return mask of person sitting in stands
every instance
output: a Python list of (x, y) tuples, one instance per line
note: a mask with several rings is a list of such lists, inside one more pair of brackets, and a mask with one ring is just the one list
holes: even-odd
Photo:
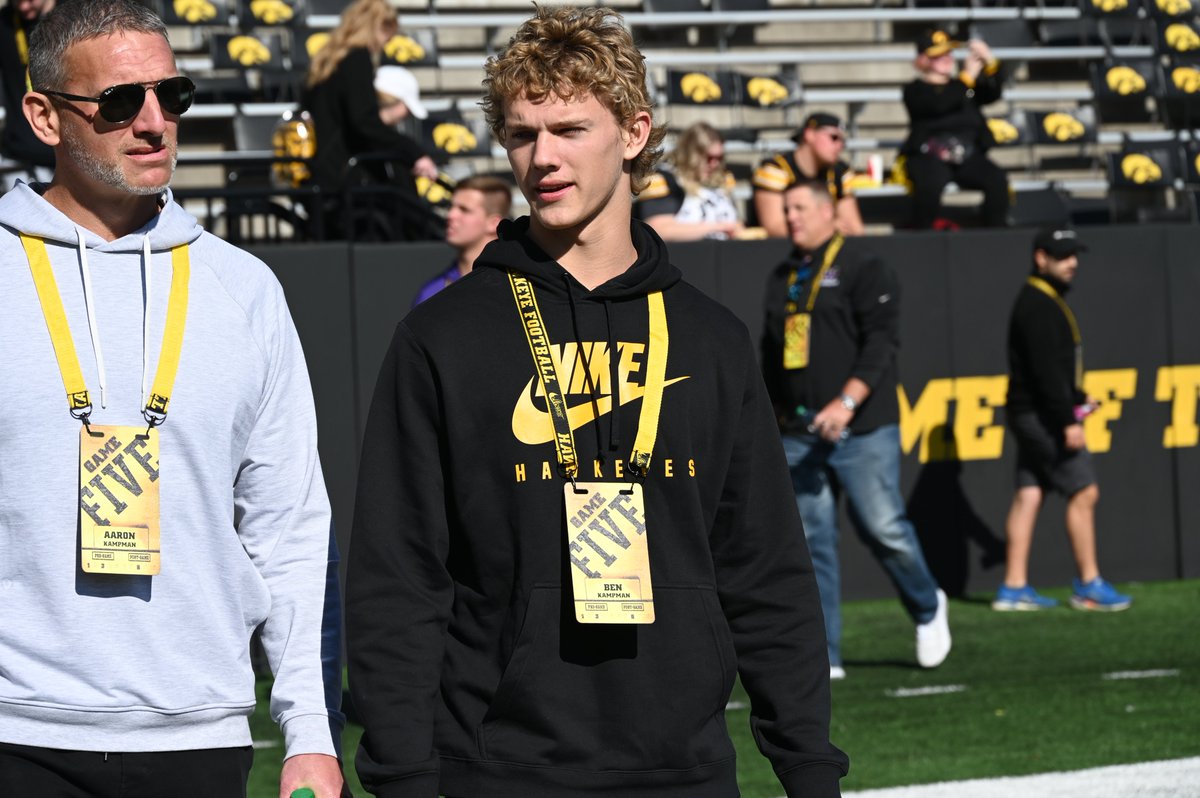
[[(412, 179), (394, 179), (386, 167), (388, 160), (367, 161), (351, 176), (348, 165), (352, 156), (368, 153), (385, 154), (411, 172), (412, 177), (438, 178), (437, 166), (417, 141), (381, 121), (379, 104), (373, 86), (376, 60), (389, 39), (400, 30), (396, 12), (385, 0), (356, 0), (345, 9), (327, 44), (313, 57), (301, 103), (312, 114), (316, 137), (316, 154), (312, 164), (312, 180), (326, 192), (326, 218), (334, 227), (335, 236), (339, 225), (344, 228), (350, 221), (342, 218), (343, 200), (341, 193), (349, 184), (387, 184), (397, 189), (397, 195), (387, 196), (387, 205), (410, 209), (413, 213), (405, 216), (419, 216), (420, 201)], [(364, 212), (373, 218), (384, 211), (368, 198), (359, 200), (355, 227), (359, 238), (420, 238), (411, 220), (392, 224), (380, 217), (381, 224), (362, 225)]]
[(660, 168), (651, 176), (649, 184), (638, 196), (635, 205), (635, 214), (655, 230), (664, 241), (681, 241), (707, 238), (724, 239), (739, 237), (743, 229), (732, 193), (734, 178), (725, 167), (725, 144), (720, 132), (707, 123), (699, 122), (690, 126), (680, 135), (675, 149)]
[(919, 76), (904, 87), (903, 100), (911, 121), (910, 134), (901, 148), (907, 174), (912, 184), (914, 204), (913, 226), (918, 229), (933, 228), (939, 215), (943, 188), (952, 180), (961, 187), (980, 189), (985, 194), (981, 210), (981, 224), (991, 227), (1006, 226), (1009, 207), (1009, 189), (1004, 171), (987, 157), (986, 152), (995, 142), (980, 108), (1001, 98), (1003, 83), (1000, 65), (984, 41), (974, 39), (967, 44), (969, 52), (961, 70), (957, 72), (954, 50), (962, 45), (943, 30), (931, 30), (922, 35), (917, 44), (918, 55), (915, 62)]
[(813, 180), (824, 180), (835, 201), (837, 230), (844, 235), (862, 235), (864, 228), (861, 212), (850, 188), (854, 173), (840, 157), (845, 147), (846, 133), (839, 117), (829, 113), (815, 112), (809, 115), (802, 126), (792, 137), (797, 147), (790, 153), (780, 153), (762, 162), (752, 177), (754, 216), (770, 237), (787, 237), (789, 233), (785, 216), (783, 195), (788, 188), (798, 183)]

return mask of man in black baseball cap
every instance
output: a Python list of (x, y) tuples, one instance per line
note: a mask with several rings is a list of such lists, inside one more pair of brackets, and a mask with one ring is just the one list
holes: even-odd
[(1034, 241), (1035, 262), (1034, 267), (1036, 274), (1039, 268), (1036, 258), (1036, 253), (1040, 250), (1051, 258), (1060, 261), (1083, 252), (1087, 252), (1088, 248), (1079, 240), (1076, 231), (1070, 229), (1042, 228), (1036, 235)]
[(752, 175), (753, 195), (753, 213), (758, 226), (762, 226), (770, 237), (786, 237), (788, 233), (784, 210), (783, 192), (798, 183), (816, 179), (825, 182), (836, 203), (836, 215), (838, 230), (845, 235), (860, 235), (863, 231), (862, 217), (848, 184), (854, 176), (848, 164), (840, 160), (846, 139), (846, 131), (839, 117), (830, 113), (817, 111), (809, 114), (802, 125), (791, 137), (796, 144), (794, 151), (776, 155), (763, 161)]
[(1007, 400), (1007, 423), (1017, 442), (1016, 490), (1006, 521), (1007, 555), (1004, 579), (991, 606), (999, 611), (1051, 609), (1059, 602), (1038, 593), (1028, 582), (1028, 561), (1035, 524), (1046, 490), (1060, 492), (1067, 500), (1066, 527), (1077, 568), (1070, 605), (1081, 610), (1118, 611), (1129, 607), (1133, 599), (1116, 591), (1099, 573), (1095, 534), (1095, 508), (1099, 495), (1095, 470), (1086, 443), (1083, 421), (1098, 404), (1083, 391), (1083, 349), (1079, 325), (1065, 299), (1078, 267), (1078, 254), (1087, 251), (1073, 229), (1046, 228), (1036, 233), (1033, 244), (1033, 271), (1019, 293), (1012, 312), (1008, 336), (1009, 384)]

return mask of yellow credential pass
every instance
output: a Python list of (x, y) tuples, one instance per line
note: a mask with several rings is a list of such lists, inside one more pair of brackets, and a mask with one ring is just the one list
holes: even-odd
[(564, 484), (573, 592), (576, 617), (580, 623), (647, 624), (655, 622), (642, 487), (639, 483), (613, 483), (579, 482)]
[(81, 561), (84, 571), (95, 574), (156, 575), (160, 571), (159, 484), (159, 438), (157, 429), (142, 427), (93, 425), (81, 427), (80, 460), (80, 531)]

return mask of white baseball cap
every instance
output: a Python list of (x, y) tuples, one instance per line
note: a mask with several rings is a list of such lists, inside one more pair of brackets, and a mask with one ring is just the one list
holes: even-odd
[(376, 91), (390, 96), (400, 100), (405, 104), (412, 115), (419, 119), (427, 118), (428, 112), (421, 102), (418, 82), (416, 76), (409, 70), (401, 66), (389, 65), (383, 65), (377, 70), (374, 80), (374, 87)]

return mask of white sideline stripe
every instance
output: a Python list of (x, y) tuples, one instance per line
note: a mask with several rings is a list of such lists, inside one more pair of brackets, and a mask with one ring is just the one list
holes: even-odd
[(1097, 768), (1084, 770), (992, 779), (982, 779), (850, 792), (844, 793), (845, 798), (1012, 798), (1015, 794), (1027, 798), (1195, 798), (1200, 795), (1200, 757)]
[(903, 698), (958, 693), (966, 691), (967, 685), (942, 685), (940, 686), (931, 686), (916, 688), (899, 688), (892, 690), (885, 690), (886, 695), (893, 698)]
[(749, 705), (747, 703), (739, 701), (729, 701), (725, 707), (726, 711), (733, 711), (747, 709)]
[(252, 740), (252, 747), (255, 749), (262, 749), (279, 747), (280, 742), (276, 740)]
[(1103, 675), (1101, 679), (1112, 680), (1141, 679), (1171, 677), (1178, 676), (1180, 673), (1179, 669), (1151, 669), (1153, 670), (1135, 671), (1121, 671), (1108, 673)]

